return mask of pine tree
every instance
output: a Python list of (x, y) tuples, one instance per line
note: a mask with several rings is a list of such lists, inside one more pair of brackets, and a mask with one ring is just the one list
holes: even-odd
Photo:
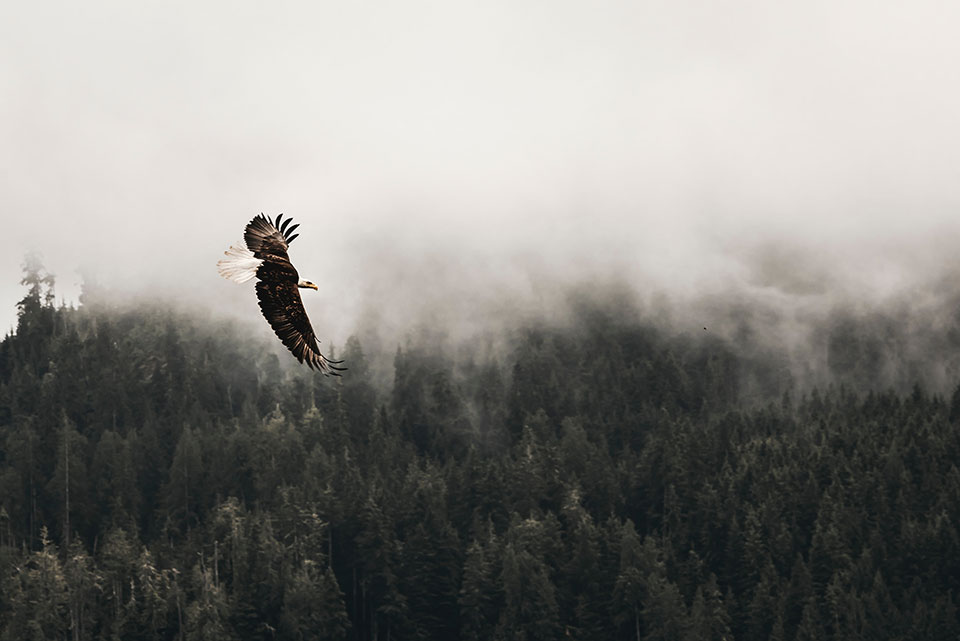
[(802, 617), (804, 606), (815, 601), (812, 578), (802, 557), (798, 554), (793, 565), (789, 584), (786, 588), (784, 595), (784, 624), (785, 630), (792, 633), (798, 626)]
[(176, 602), (173, 572), (169, 570), (161, 570), (157, 568), (148, 549), (143, 547), (138, 557), (135, 571), (134, 586), (138, 597), (135, 604), (129, 601), (126, 608), (135, 607), (136, 616), (136, 633), (132, 637), (149, 641), (155, 641), (163, 638), (162, 634), (168, 623), (168, 617), (171, 611), (171, 601)]
[(132, 605), (136, 603), (138, 595), (134, 589), (138, 566), (138, 557), (136, 544), (122, 528), (117, 527), (107, 532), (98, 552), (98, 564), (101, 580), (102, 618), (104, 625), (113, 637), (120, 638), (130, 637), (136, 635), (136, 609)]
[(824, 641), (828, 638), (821, 622), (817, 607), (815, 603), (807, 603), (804, 607), (799, 625), (795, 637), (796, 641)]
[(487, 546), (475, 540), (468, 547), (464, 563), (463, 576), (458, 602), (461, 625), (460, 636), (465, 641), (483, 641), (492, 638), (494, 627), (496, 623), (496, 613), (498, 598), (498, 588), (496, 582), (494, 562), (487, 552)]
[(565, 561), (561, 567), (558, 578), (558, 595), (563, 608), (562, 619), (564, 623), (565, 634), (582, 638), (589, 636), (599, 637), (612, 635), (614, 630), (610, 629), (609, 596), (613, 584), (607, 585), (602, 569), (601, 546), (601, 535), (591, 516), (583, 507), (579, 490), (575, 486), (568, 491), (562, 514), (565, 524)]
[(628, 519), (622, 527), (620, 542), (620, 568), (617, 577), (613, 596), (617, 606), (614, 612), (614, 618), (619, 624), (630, 623), (635, 636), (636, 641), (641, 641), (641, 622), (640, 615), (646, 580), (642, 547), (632, 521)]
[(501, 578), (503, 586), (505, 604), (498, 623), (498, 637), (525, 639), (529, 641), (543, 641), (556, 638), (560, 630), (559, 612), (556, 597), (556, 589), (550, 577), (549, 569), (542, 559), (537, 557), (533, 550), (508, 542), (504, 548)]
[(125, 439), (112, 430), (107, 429), (101, 436), (95, 451), (91, 468), (91, 477), (100, 518), (119, 527), (132, 529), (136, 526), (140, 505), (140, 498), (137, 483), (137, 474), (130, 441), (135, 438), (135, 432), (130, 432)]
[(645, 633), (643, 637), (644, 641), (681, 641), (685, 635), (688, 618), (688, 613), (677, 585), (662, 576), (650, 574), (645, 583), (641, 615), (643, 621)]
[(726, 611), (720, 591), (716, 580), (716, 576), (711, 573), (706, 583), (697, 587), (690, 609), (688, 626), (685, 632), (685, 638), (691, 641), (729, 641), (732, 637), (730, 626), (730, 618)]
[(197, 596), (185, 608), (184, 619), (187, 638), (199, 641), (232, 641), (236, 636), (229, 619), (229, 605), (226, 594), (215, 582), (212, 569), (202, 567), (198, 564), (192, 571), (193, 590)]
[(92, 560), (78, 540), (74, 540), (66, 551), (66, 558), (63, 564), (63, 570), (68, 596), (68, 612), (69, 628), (73, 641), (92, 638), (91, 632), (95, 624), (97, 599), (102, 587), (101, 577)]
[(8, 513), (11, 523), (19, 525), (20, 537), (32, 548), (39, 535), (40, 522), (39, 505), (40, 493), (39, 489), (42, 485), (41, 446), (40, 438), (31, 421), (25, 420), (12, 425), (4, 441), (5, 465), (0, 476), (0, 504)]
[(203, 468), (200, 445), (192, 428), (186, 427), (182, 431), (176, 447), (169, 471), (169, 479), (163, 491), (166, 518), (168, 522), (187, 531), (198, 522), (200, 504), (199, 495), (203, 480)]
[(282, 612), (280, 616), (280, 632), (288, 638), (300, 641), (345, 639), (349, 625), (342, 594), (332, 570), (320, 568), (313, 562), (308, 560), (295, 572), (285, 585)]
[(4, 599), (7, 603), (2, 632), (2, 641), (39, 641), (47, 639), (66, 639), (70, 629), (71, 616), (70, 589), (57, 548), (49, 539), (45, 526), (41, 530), (41, 548), (28, 556), (3, 583)]
[(85, 524), (85, 517), (89, 510), (88, 487), (88, 478), (85, 453), (87, 446), (87, 439), (78, 432), (72, 421), (63, 413), (61, 417), (61, 425), (58, 436), (56, 467), (46, 489), (55, 500), (58, 507), (56, 511), (62, 531), (62, 540), (65, 548), (69, 548), (72, 532)]

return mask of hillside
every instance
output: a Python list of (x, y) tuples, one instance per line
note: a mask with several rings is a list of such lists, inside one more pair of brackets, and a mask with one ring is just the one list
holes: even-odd
[(90, 298), (78, 308), (55, 306), (50, 283), (28, 272), (17, 331), (0, 342), (0, 639), (7, 639), (690, 639), (955, 639), (960, 633), (956, 604), (960, 587), (960, 391), (954, 379), (953, 333), (916, 342), (896, 316), (846, 314), (824, 326), (825, 370), (814, 376), (752, 333), (681, 332), (623, 301), (572, 291), (563, 317), (521, 321), (501, 335), (468, 342), (447, 341), (441, 328), (417, 328), (398, 345), (352, 338), (335, 354), (351, 368), (342, 379), (324, 378), (299, 367), (277, 345), (233, 321), (158, 305), (121, 306)]

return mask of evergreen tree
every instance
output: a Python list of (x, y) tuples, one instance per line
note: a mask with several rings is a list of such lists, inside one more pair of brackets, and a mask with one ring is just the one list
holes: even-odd
[(47, 485), (47, 490), (58, 507), (54, 512), (56, 521), (60, 524), (64, 546), (69, 548), (72, 532), (84, 526), (90, 510), (88, 491), (88, 476), (86, 462), (87, 439), (78, 432), (72, 422), (62, 413), (61, 426), (58, 436), (56, 465), (51, 479)]
[(343, 596), (335, 577), (330, 569), (321, 569), (311, 561), (307, 561), (294, 573), (285, 586), (283, 609), (280, 617), (281, 631), (288, 638), (298, 641), (327, 640), (345, 639), (349, 623), (344, 606)]
[(101, 577), (94, 563), (79, 541), (74, 540), (66, 551), (66, 559), (63, 565), (63, 571), (68, 597), (67, 603), (69, 628), (73, 641), (92, 639), (92, 631), (96, 621), (97, 595), (101, 593), (102, 585)]
[(169, 479), (163, 491), (166, 522), (174, 526), (186, 530), (197, 524), (200, 508), (199, 495), (203, 480), (203, 468), (200, 445), (192, 428), (186, 427), (182, 431), (176, 447), (169, 471)]
[(678, 588), (675, 583), (660, 576), (650, 575), (646, 582), (641, 615), (644, 625), (645, 633), (643, 637), (644, 641), (679, 641), (684, 638), (688, 620), (688, 613)]
[(526, 641), (539, 641), (556, 638), (560, 630), (559, 614), (555, 587), (550, 577), (548, 565), (530, 549), (519, 548), (509, 541), (504, 548), (501, 578), (503, 586), (505, 604), (498, 623), (497, 638), (522, 639)]
[(4, 600), (6, 604), (2, 633), (4, 641), (43, 641), (47, 639), (66, 639), (69, 631), (72, 611), (70, 587), (57, 548), (48, 538), (46, 528), (41, 529), (41, 548), (28, 556), (3, 583)]
[(485, 545), (476, 540), (468, 547), (464, 563), (463, 578), (458, 600), (461, 625), (460, 636), (464, 641), (482, 641), (492, 638), (500, 599), (494, 561), (487, 548), (495, 546), (495, 540)]
[(237, 637), (229, 621), (229, 604), (223, 590), (217, 585), (211, 569), (196, 565), (192, 573), (192, 582), (196, 597), (185, 609), (185, 629), (187, 638), (203, 641), (229, 641)]
[(641, 641), (641, 620), (640, 616), (647, 578), (644, 565), (650, 565), (645, 560), (641, 542), (636, 532), (633, 522), (628, 519), (622, 528), (620, 543), (620, 569), (616, 579), (614, 598), (617, 605), (615, 612), (615, 620), (622, 624), (629, 622), (634, 633), (636, 641)]

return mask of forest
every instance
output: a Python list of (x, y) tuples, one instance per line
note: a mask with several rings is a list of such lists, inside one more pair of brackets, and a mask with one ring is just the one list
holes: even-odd
[(394, 345), (357, 334), (335, 351), (350, 369), (338, 380), (301, 368), (278, 343), (229, 318), (161, 303), (124, 305), (87, 290), (77, 307), (56, 303), (53, 277), (28, 260), (16, 330), (0, 342), (0, 640), (457, 640), (790, 641), (960, 638), (960, 385), (960, 307), (952, 308), (919, 344), (893, 311), (884, 317), (842, 312), (823, 320), (824, 375), (810, 378), (774, 347), (758, 347), (748, 328), (722, 336), (710, 328), (681, 331), (628, 303), (572, 290), (562, 318), (525, 319), (492, 339), (449, 341), (438, 328), (420, 327)]

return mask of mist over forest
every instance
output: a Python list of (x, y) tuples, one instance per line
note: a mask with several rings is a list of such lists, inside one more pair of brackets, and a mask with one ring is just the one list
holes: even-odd
[[(429, 290), (402, 322), (364, 313), (343, 345), (322, 344), (349, 367), (342, 378), (323, 377), (300, 366), (272, 336), (249, 294), (249, 318), (183, 301), (136, 299), (88, 283), (77, 306), (57, 303), (54, 279), (33, 256), (25, 261), (17, 328), (0, 345), (0, 639), (673, 639), (950, 639), (958, 634), (960, 459), (960, 306), (947, 278), (871, 305), (813, 287), (772, 287), (770, 278), (752, 289), (692, 297), (642, 294), (627, 281), (568, 283), (528, 299), (523, 293), (452, 301)], [(462, 314), (480, 307), (490, 312), (462, 323)]]

